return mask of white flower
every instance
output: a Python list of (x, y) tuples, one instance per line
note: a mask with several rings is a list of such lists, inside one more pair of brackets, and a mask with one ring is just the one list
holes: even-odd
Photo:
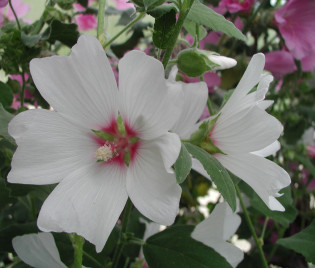
[(235, 233), (241, 222), (241, 218), (235, 212), (234, 214), (228, 204), (225, 202), (217, 204), (215, 208), (212, 212), (209, 217), (197, 225), (191, 235), (193, 239), (197, 240), (208, 246), (212, 248), (226, 259), (232, 266), (232, 267), (236, 267), (243, 259), (244, 255), (241, 250), (230, 243), (226, 241)]
[(210, 61), (211, 61), (218, 65), (220, 65), (212, 69), (215, 70), (222, 70), (231, 68), (235, 66), (236, 66), (237, 62), (235, 59), (223, 56), (212, 54), (211, 53), (208, 57)]
[[(272, 76), (268, 75), (262, 75), (265, 61), (264, 55), (260, 53), (253, 56), (246, 71), (238, 85), (229, 99), (222, 109), (218, 112), (219, 116), (210, 134), (211, 141), (225, 154), (215, 154), (216, 159), (220, 161), (223, 166), (250, 185), (271, 210), (285, 211), (281, 203), (275, 198), (281, 195), (277, 192), (290, 184), (290, 178), (286, 171), (273, 162), (264, 158), (279, 149), (279, 144), (277, 140), (282, 132), (282, 125), (277, 119), (267, 113), (265, 110), (273, 101), (264, 101), (265, 94), (268, 90), (269, 84), (272, 80)], [(183, 138), (187, 139), (197, 129), (198, 125), (191, 124), (192, 121), (196, 122), (200, 116), (205, 105), (207, 97), (207, 91), (201, 88), (199, 93), (190, 92), (190, 99), (195, 98), (195, 105), (199, 101), (198, 112), (196, 108), (193, 114), (187, 115), (183, 115), (179, 120), (181, 123), (172, 128), (174, 132), (178, 133)], [(193, 158), (193, 168), (209, 179), (209, 176), (199, 161)], [(249, 93), (257, 84), (258, 86), (256, 91)], [(185, 107), (188, 111), (189, 102), (185, 102)], [(217, 117), (216, 115), (209, 119)]]
[[(45, 232), (74, 232), (84, 237), (96, 246), (96, 250), (100, 252), (119, 217), (129, 196), (133, 203), (141, 213), (153, 221), (165, 225), (172, 224), (177, 213), (181, 191), (174, 174), (170, 173), (171, 167), (176, 160), (180, 150), (180, 141), (178, 135), (167, 132), (177, 119), (182, 107), (182, 103), (173, 88), (169, 88), (164, 77), (164, 69), (160, 62), (138, 51), (133, 51), (125, 55), (119, 62), (119, 91), (110, 64), (102, 47), (96, 38), (84, 34), (72, 49), (71, 55), (67, 57), (55, 56), (31, 61), (30, 68), (33, 79), (39, 91), (56, 111), (40, 110), (30, 110), (15, 117), (9, 125), (9, 132), (15, 139), (18, 145), (12, 161), (12, 169), (8, 177), (8, 182), (39, 185), (59, 183), (42, 206), (38, 219), (38, 227)], [(97, 136), (95, 131), (107, 132), (114, 139), (105, 141)], [(118, 129), (116, 122), (119, 118), (124, 120), (125, 130)]]
[(13, 248), (21, 260), (27, 264), (33, 267), (40, 268), (67, 268), (62, 262), (52, 234), (50, 233), (39, 233), (37, 234), (29, 234), (21, 236), (14, 237), (12, 241)]

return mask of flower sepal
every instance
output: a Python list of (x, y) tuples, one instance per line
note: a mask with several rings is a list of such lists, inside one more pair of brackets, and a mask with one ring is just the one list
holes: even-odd
[(108, 141), (114, 141), (115, 137), (111, 134), (107, 132), (99, 130), (95, 130), (91, 129), (91, 130), (95, 135), (103, 140)]

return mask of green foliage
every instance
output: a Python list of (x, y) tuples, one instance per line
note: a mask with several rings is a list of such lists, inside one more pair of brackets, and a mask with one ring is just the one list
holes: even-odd
[(2, 137), (4, 138), (13, 144), (15, 144), (14, 140), (13, 139), (8, 133), (8, 125), (10, 121), (13, 117), (13, 115), (7, 112), (3, 107), (1, 103), (0, 104), (0, 137)]
[(144, 256), (150, 268), (171, 268), (175, 267), (188, 268), (195, 267), (202, 268), (231, 267), (223, 257), (212, 249), (197, 241), (190, 237), (194, 227), (192, 226), (187, 226), (175, 225), (149, 238), (143, 247)]
[(189, 143), (184, 143), (189, 153), (195, 158), (199, 160), (210, 177), (216, 185), (218, 189), (224, 198), (228, 203), (234, 212), (236, 209), (236, 194), (233, 182), (229, 175), (229, 174), (219, 161), (214, 158), (213, 156), (202, 149), (201, 148)]
[(192, 166), (192, 161), (190, 156), (188, 152), (184, 143), (181, 143), (181, 148), (179, 156), (174, 165), (176, 176), (177, 181), (180, 185), (183, 181), (184, 182), (190, 171)]
[(2, 82), (0, 82), (0, 103), (5, 107), (7, 107), (11, 106), (13, 99), (13, 93), (10, 87), (6, 84)]
[(287, 238), (279, 239), (276, 243), (285, 247), (293, 250), (303, 255), (309, 263), (310, 262), (315, 263), (315, 220), (312, 221), (312, 222), (307, 228), (300, 232), (292, 236)]

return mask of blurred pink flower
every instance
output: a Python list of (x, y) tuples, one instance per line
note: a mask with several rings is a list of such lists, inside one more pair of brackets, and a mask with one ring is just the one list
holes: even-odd
[(308, 154), (310, 157), (315, 158), (315, 146), (313, 145), (309, 145), (307, 146)]
[[(79, 28), (79, 30), (84, 31), (95, 29), (97, 26), (97, 20), (94, 14), (78, 14), (75, 18), (75, 20)], [(84, 11), (85, 9), (85, 7), (84, 7), (78, 3), (76, 3), (73, 5), (75, 10), (80, 11)], [(88, 4), (89, 6), (92, 1), (92, 0), (88, 0)]]
[[(25, 15), (29, 12), (30, 8), (30, 6), (29, 5), (25, 3), (20, 0), (16, 0), (12, 1), (12, 4), (17, 16), (19, 18)], [(15, 18), (13, 13), (11, 9), (12, 8), (7, 7), (6, 17), (10, 20), (13, 21), (15, 21)]]
[(266, 62), (265, 69), (271, 72), (275, 77), (279, 79), (282, 75), (287, 74), (293, 72), (297, 70), (292, 54), (287, 51), (283, 50), (279, 50), (281, 51), (274, 51), (266, 53), (265, 52)]
[(311, 0), (289, 0), (286, 4), (275, 12), (275, 22), (279, 29), (281, 34), (282, 35), (289, 50), (296, 59), (301, 59), (307, 56), (312, 52), (315, 41), (315, 1)]
[(134, 4), (132, 3), (128, 3), (128, 0), (115, 0), (116, 4), (116, 8), (122, 10), (132, 8), (134, 8)]
[(315, 49), (313, 48), (312, 52), (307, 56), (301, 59), (302, 68), (304, 72), (310, 72), (314, 71), (315, 67)]
[(246, 13), (250, 12), (251, 8), (255, 1), (253, 0), (245, 0), (241, 1), (237, 0), (221, 0), (219, 4), (219, 7), (226, 8), (231, 13), (242, 12)]
[(0, 0), (0, 6), (1, 8), (6, 6), (8, 4), (8, 0)]

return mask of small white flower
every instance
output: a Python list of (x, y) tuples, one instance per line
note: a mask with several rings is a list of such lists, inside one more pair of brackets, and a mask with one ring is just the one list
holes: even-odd
[(217, 204), (215, 208), (212, 212), (209, 217), (197, 225), (191, 235), (193, 239), (197, 240), (208, 246), (212, 248), (226, 259), (230, 263), (232, 267), (236, 267), (244, 258), (244, 254), (241, 250), (230, 243), (225, 241), (230, 239), (232, 235), (236, 232), (241, 222), (241, 218), (235, 212), (234, 214), (228, 204), (225, 202)]
[(62, 262), (52, 234), (50, 233), (39, 233), (37, 234), (29, 234), (21, 236), (14, 237), (12, 241), (13, 248), (21, 260), (27, 264), (33, 267), (40, 268), (67, 268)]
[[(45, 232), (74, 232), (84, 237), (96, 246), (97, 251), (100, 252), (119, 217), (129, 196), (133, 203), (141, 213), (151, 220), (164, 225), (172, 224), (177, 213), (181, 191), (174, 174), (169, 173), (180, 152), (180, 140), (178, 136), (168, 131), (177, 119), (181, 111), (183, 102), (174, 90), (168, 86), (164, 76), (164, 68), (159, 61), (138, 51), (128, 52), (119, 63), (119, 91), (111, 67), (104, 51), (97, 39), (87, 35), (82, 35), (68, 57), (56, 56), (31, 61), (30, 68), (33, 79), (39, 91), (56, 112), (37, 109), (21, 113), (13, 119), (9, 126), (9, 132), (15, 139), (18, 145), (12, 161), (12, 169), (8, 176), (8, 181), (12, 183), (35, 184), (41, 185), (59, 183), (43, 204), (38, 219), (38, 227)], [(112, 138), (106, 141), (95, 134), (103, 131)], [(125, 129), (121, 131), (117, 122), (119, 118), (123, 120)]]
[[(282, 125), (276, 118), (268, 114), (265, 109), (272, 104), (272, 101), (265, 101), (264, 97), (273, 78), (269, 75), (262, 75), (265, 62), (264, 55), (260, 53), (253, 56), (245, 73), (230, 98), (218, 114), (220, 114), (210, 134), (211, 141), (225, 154), (215, 154), (216, 159), (220, 161), (223, 166), (250, 185), (271, 210), (284, 211), (284, 208), (279, 201), (275, 198), (281, 195), (277, 192), (290, 184), (290, 178), (286, 171), (273, 162), (263, 158), (277, 151), (280, 146), (277, 140), (282, 132)], [(189, 98), (185, 97), (185, 100), (194, 98), (194, 104), (196, 108), (192, 114), (183, 114), (180, 118), (178, 123), (171, 129), (187, 140), (199, 126), (190, 122), (197, 121), (201, 114), (207, 99), (207, 91), (202, 86), (198, 93), (186, 91), (183, 94), (189, 94)], [(193, 168), (209, 179), (210, 178), (199, 161), (193, 158)], [(184, 106), (186, 110), (189, 110), (190, 101), (186, 101)], [(255, 92), (249, 93), (257, 84), (258, 86)], [(216, 115), (211, 118), (218, 117)], [(198, 106), (195, 104), (199, 102)]]

